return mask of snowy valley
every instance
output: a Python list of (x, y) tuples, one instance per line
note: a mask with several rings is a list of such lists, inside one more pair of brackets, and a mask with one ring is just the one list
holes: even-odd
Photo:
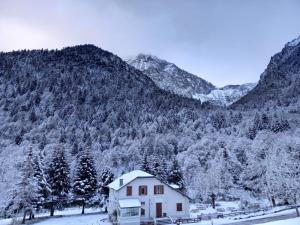
[[(57, 50), (28, 50), (0, 53), (0, 153), (0, 216), (6, 218), (22, 216), (25, 208), (30, 216), (43, 209), (54, 215), (62, 209), (80, 206), (88, 211), (93, 207), (100, 207), (102, 212), (106, 209), (109, 192), (106, 186), (122, 174), (138, 169), (147, 171), (169, 186), (176, 185), (197, 204), (214, 204), (220, 201), (238, 201), (241, 209), (249, 212), (255, 206), (262, 212), (266, 202), (271, 207), (294, 207), (299, 204), (300, 176), (299, 168), (300, 124), (300, 72), (300, 43), (294, 41), (284, 47), (282, 51), (273, 57), (257, 84), (231, 85), (217, 89), (211, 84), (165, 61), (152, 56), (140, 55), (138, 60), (128, 61), (130, 65), (117, 56), (93, 45), (80, 45)], [(106, 224), (95, 219), (93, 214), (91, 224)], [(219, 225), (226, 223), (220, 219)], [(207, 101), (216, 104), (204, 104)], [(48, 225), (47, 220), (41, 224)]]

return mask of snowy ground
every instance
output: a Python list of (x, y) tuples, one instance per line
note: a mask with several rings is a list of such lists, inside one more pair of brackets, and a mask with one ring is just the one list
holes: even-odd
[(300, 218), (294, 218), (292, 219), (291, 219), (279, 221), (272, 222), (268, 223), (264, 223), (263, 225), (300, 225)]
[(57, 218), (53, 218), (47, 219), (43, 221), (34, 224), (39, 225), (112, 225), (108, 222), (107, 221), (107, 215), (105, 214), (85, 214), (87, 215), (67, 216)]
[[(110, 223), (104, 222), (103, 221), (107, 221), (107, 214), (103, 214), (99, 212), (100, 210), (96, 208), (88, 208), (85, 210), (86, 214), (85, 215), (81, 215), (81, 208), (71, 208), (61, 211), (56, 210), (54, 218), (50, 217), (49, 216), (49, 212), (47, 212), (41, 213), (36, 215), (37, 221), (37, 222), (33, 224), (44, 225), (110, 225)], [(13, 220), (11, 219), (0, 219), (0, 225), (8, 225), (12, 224)], [(20, 218), (17, 218), (18, 221), (20, 221)]]
[[(90, 208), (86, 210), (86, 214), (80, 216), (81, 208), (71, 208), (63, 211), (55, 211), (55, 217), (49, 217), (49, 212), (47, 212), (36, 215), (37, 219), (36, 219), (34, 224), (39, 225), (111, 225), (107, 219), (107, 214), (101, 213), (99, 209)], [(229, 217), (221, 219), (214, 219), (213, 222), (214, 225), (222, 225), (226, 224), (239, 225), (251, 225), (255, 224), (276, 225), (300, 225), (300, 218), (293, 219), (289, 219), (295, 216), (295, 209), (286, 210), (279, 212), (274, 213), (274, 212), (282, 209), (282, 207), (278, 207), (269, 211), (238, 216)], [(193, 204), (195, 205), (191, 205), (191, 216), (195, 217), (200, 214), (214, 213), (217, 211), (209, 207), (198, 204)], [(218, 202), (217, 209), (221, 209), (225, 210), (224, 214), (238, 209), (238, 202)], [(8, 225), (12, 224), (12, 219), (5, 219), (0, 221), (0, 225)], [(212, 221), (206, 220), (199, 223), (194, 223), (194, 225), (211, 225)], [(278, 220), (281, 219), (281, 221), (265, 223), (274, 220)]]

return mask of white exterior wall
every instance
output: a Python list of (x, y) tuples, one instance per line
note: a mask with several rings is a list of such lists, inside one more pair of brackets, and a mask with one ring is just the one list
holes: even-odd
[[(162, 203), (162, 214), (166, 213), (167, 216), (176, 217), (189, 217), (189, 199), (176, 191), (167, 185), (163, 184), (157, 179), (153, 177), (149, 177), (147, 178), (137, 178), (117, 191), (110, 189), (109, 206), (110, 210), (115, 207), (119, 199), (130, 199), (135, 198), (140, 200), (140, 202), (145, 202), (145, 218), (151, 218), (156, 217), (156, 203)], [(164, 185), (164, 194), (154, 195), (154, 185)], [(147, 195), (139, 195), (139, 186), (147, 185)], [(182, 211), (177, 213), (176, 207), (176, 203), (182, 203)], [(132, 186), (132, 196), (127, 196), (127, 186)]]
[(114, 210), (116, 210), (118, 207), (118, 199), (119, 199), (118, 195), (118, 191), (113, 190), (115, 189), (110, 188), (109, 191), (109, 196), (108, 201), (109, 199), (108, 206), (108, 211), (109, 215), (112, 215)]

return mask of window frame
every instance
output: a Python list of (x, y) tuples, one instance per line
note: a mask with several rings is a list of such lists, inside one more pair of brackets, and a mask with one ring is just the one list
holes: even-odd
[(164, 185), (154, 185), (154, 195), (163, 195), (164, 193)]
[(139, 195), (140, 196), (147, 195), (147, 185), (140, 185), (138, 189)]
[(181, 203), (176, 203), (176, 211), (178, 212), (182, 212), (183, 210), (183, 204)]
[(126, 189), (126, 196), (132, 196), (132, 186), (127, 186)]

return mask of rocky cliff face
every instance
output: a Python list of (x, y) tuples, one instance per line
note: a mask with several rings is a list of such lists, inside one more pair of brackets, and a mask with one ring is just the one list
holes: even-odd
[(237, 107), (254, 108), (260, 107), (268, 105), (280, 105), (287, 106), (291, 104), (297, 104), (299, 100), (300, 92), (300, 37), (286, 44), (282, 50), (282, 51), (274, 55), (271, 59), (266, 69), (262, 74), (258, 83), (256, 87), (246, 95), (234, 104), (233, 107)]
[(201, 94), (209, 94), (211, 90), (215, 89), (214, 85), (201, 78), (197, 76), (187, 72), (181, 69), (174, 64), (158, 58), (154, 56), (150, 55), (143, 54), (139, 54), (139, 55), (126, 61), (137, 69), (141, 71), (153, 80), (160, 88), (185, 97), (193, 98), (194, 95)]
[(143, 54), (139, 54), (139, 55), (126, 61), (137, 69), (141, 71), (154, 81), (161, 89), (166, 90), (179, 95), (199, 100), (203, 103), (204, 102), (208, 102), (214, 105), (223, 106), (227, 106), (231, 104), (239, 99), (250, 91), (254, 88), (255, 84), (252, 83), (240, 85), (229, 85), (222, 88), (217, 88), (209, 82), (197, 76), (187, 72), (181, 69), (174, 64), (161, 59), (155, 56)]

